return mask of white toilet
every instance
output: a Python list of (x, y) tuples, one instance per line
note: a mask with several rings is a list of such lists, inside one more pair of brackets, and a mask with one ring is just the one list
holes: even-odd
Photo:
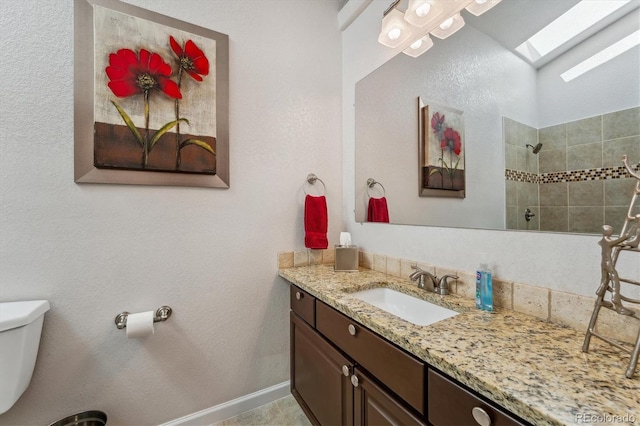
[(6, 302), (0, 304), (0, 415), (10, 409), (26, 389), (30, 382), (34, 368), (37, 355), (45, 312), (50, 309), (50, 303), (44, 299), (36, 301)]

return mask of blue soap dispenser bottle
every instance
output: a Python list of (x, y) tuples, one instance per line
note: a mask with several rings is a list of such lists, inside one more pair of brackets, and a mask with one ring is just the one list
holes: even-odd
[(480, 273), (481, 279), (481, 287), (480, 291), (482, 310), (493, 311), (493, 302), (492, 279), (492, 273), (490, 269), (486, 264), (482, 264)]
[(483, 308), (482, 301), (482, 280), (483, 274), (482, 276), (484, 270), (488, 269), (485, 263), (481, 263), (478, 268), (476, 272), (476, 279), (475, 298), (476, 306), (479, 310)]

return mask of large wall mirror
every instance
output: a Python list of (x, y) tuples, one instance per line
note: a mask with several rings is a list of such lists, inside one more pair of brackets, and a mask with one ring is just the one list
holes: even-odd
[[(640, 39), (640, 0), (603, 2), (587, 1), (594, 4), (621, 3), (622, 7), (585, 32), (563, 43), (546, 55), (537, 55), (531, 44), (525, 46), (532, 58), (525, 57), (516, 49), (541, 29), (578, 4), (579, 0), (504, 0), (479, 18), (462, 11), (467, 25), (446, 40), (436, 40), (432, 48), (417, 58), (399, 54), (356, 84), (355, 123), (356, 144), (355, 163), (356, 222), (367, 222), (369, 198), (385, 197), (390, 223), (454, 227), (583, 233), (599, 233), (604, 223), (618, 229), (628, 208), (635, 182), (622, 173), (621, 156), (626, 153), (632, 165), (640, 164), (640, 48), (637, 44), (616, 57), (566, 82), (561, 75), (624, 37)], [(464, 117), (460, 149), (464, 151), (464, 197), (422, 196), (424, 157), (420, 147), (424, 132), (433, 131), (430, 120), (425, 123), (423, 106), (432, 105), (456, 112)], [(446, 159), (455, 165), (452, 153)]]

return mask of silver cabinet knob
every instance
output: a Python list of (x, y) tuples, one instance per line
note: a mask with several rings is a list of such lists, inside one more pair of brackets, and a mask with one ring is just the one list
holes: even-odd
[(351, 382), (354, 387), (358, 387), (359, 385), (359, 380), (356, 375), (352, 375), (351, 378)]
[(342, 368), (342, 372), (344, 376), (348, 377), (350, 373), (350, 370), (348, 366), (347, 365), (343, 365)]
[(348, 329), (349, 334), (353, 336), (355, 336), (357, 331), (354, 325), (353, 324), (349, 324)]
[(298, 291), (299, 292), (296, 292), (295, 296), (297, 300), (300, 300), (302, 298), (302, 294)]
[(490, 426), (491, 424), (491, 419), (488, 413), (483, 409), (479, 407), (474, 407), (472, 410), (472, 415), (473, 417), (476, 421), (478, 425), (483, 426)]

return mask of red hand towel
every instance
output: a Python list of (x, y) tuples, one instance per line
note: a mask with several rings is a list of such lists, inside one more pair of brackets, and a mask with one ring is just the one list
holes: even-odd
[(325, 196), (316, 196), (306, 195), (305, 200), (304, 222), (305, 234), (305, 247), (312, 249), (326, 249), (328, 246), (327, 232), (328, 226), (328, 218), (326, 200)]
[(380, 198), (369, 198), (368, 207), (368, 222), (380, 222), (389, 223), (389, 216), (386, 198), (382, 197)]

